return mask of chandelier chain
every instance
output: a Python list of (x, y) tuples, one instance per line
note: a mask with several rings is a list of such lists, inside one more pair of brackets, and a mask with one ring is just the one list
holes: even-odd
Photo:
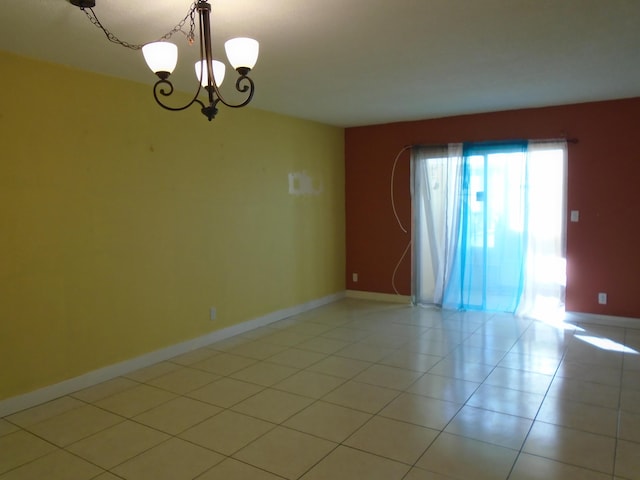
[[(184, 18), (171, 30), (159, 38), (157, 41), (170, 39), (175, 33), (182, 32), (186, 37), (190, 46), (195, 42), (195, 23), (196, 3), (194, 3)], [(101, 29), (109, 41), (133, 50), (141, 50), (144, 45), (142, 44), (133, 44), (120, 39), (105, 27), (100, 21), (92, 8), (88, 7), (82, 9), (92, 24)], [(189, 30), (187, 33), (183, 28), (187, 21), (189, 19)]]

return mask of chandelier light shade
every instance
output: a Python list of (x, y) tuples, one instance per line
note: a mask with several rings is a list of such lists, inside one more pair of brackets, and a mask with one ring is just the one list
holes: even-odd
[(259, 43), (253, 39), (244, 37), (240, 37), (229, 40), (225, 42), (225, 50), (230, 63), (237, 71), (246, 70), (247, 74), (255, 65), (259, 54)]
[[(74, 5), (83, 10), (93, 24), (100, 28), (111, 42), (136, 50), (141, 50), (148, 67), (159, 77), (153, 88), (154, 98), (159, 105), (165, 109), (172, 111), (184, 110), (195, 104), (200, 105), (202, 113), (211, 121), (216, 116), (218, 102), (232, 108), (244, 107), (252, 100), (255, 89), (254, 82), (248, 75), (255, 65), (259, 54), (259, 43), (254, 39), (243, 37), (235, 38), (225, 42), (225, 49), (229, 62), (238, 75), (235, 84), (236, 91), (243, 95), (239, 103), (232, 103), (224, 99), (219, 89), (223, 82), (226, 71), (225, 63), (212, 59), (211, 6), (208, 0), (196, 0), (183, 20), (159, 40), (142, 45), (136, 45), (120, 40), (103, 26), (93, 10), (96, 0), (68, 0)], [(200, 59), (195, 65), (195, 71), (198, 82), (196, 91), (191, 101), (182, 106), (172, 106), (164, 102), (164, 97), (170, 97), (174, 92), (174, 88), (169, 79), (178, 62), (178, 47), (167, 40), (176, 32), (186, 33), (189, 44), (195, 43), (195, 18), (197, 14), (199, 23), (198, 40), (200, 52)], [(190, 32), (184, 32), (183, 27), (190, 20)], [(206, 95), (206, 100), (199, 99), (203, 88)]]
[[(215, 82), (219, 88), (222, 84), (225, 76), (226, 70), (226, 65), (222, 62), (213, 59), (212, 64)], [(195, 63), (195, 69), (196, 75), (202, 86), (206, 88), (209, 84), (208, 69), (204, 68), (202, 60)]]
[(145, 45), (142, 48), (143, 55), (146, 62), (150, 69), (159, 76), (166, 78), (171, 74), (177, 65), (178, 55), (178, 48), (175, 44), (167, 42), (153, 42)]

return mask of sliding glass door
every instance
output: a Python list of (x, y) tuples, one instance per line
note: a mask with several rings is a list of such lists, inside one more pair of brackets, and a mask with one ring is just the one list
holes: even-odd
[(524, 299), (535, 301), (540, 293), (540, 265), (544, 263), (555, 272), (546, 272), (547, 281), (552, 278), (552, 288), (545, 287), (560, 303), (563, 299), (564, 281), (559, 271), (564, 255), (564, 194), (565, 149), (541, 148), (524, 141), (519, 142), (463, 144), (461, 155), (444, 155), (440, 146), (414, 151), (415, 295), (417, 303), (435, 303), (454, 309), (516, 312)]

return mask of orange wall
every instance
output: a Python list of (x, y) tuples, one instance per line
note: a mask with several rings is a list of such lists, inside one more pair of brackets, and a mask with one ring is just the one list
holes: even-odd
[[(411, 231), (403, 233), (395, 220), (390, 200), (390, 181), (394, 158), (404, 145), (511, 139), (578, 138), (579, 144), (569, 144), (568, 210), (580, 210), (580, 223), (567, 223), (567, 288), (566, 309), (572, 311), (640, 318), (640, 144), (639, 140), (640, 98), (462, 116), (346, 129), (346, 150), (347, 289), (393, 294), (392, 279), (393, 271), (411, 237)], [(409, 151), (399, 159), (394, 182), (396, 208), (403, 224), (410, 228), (411, 218)], [(411, 295), (411, 257), (409, 253), (398, 268), (395, 283), (400, 294)], [(608, 293), (608, 304), (603, 306), (597, 303), (597, 292)], [(352, 273), (358, 273), (358, 283), (352, 282)]]

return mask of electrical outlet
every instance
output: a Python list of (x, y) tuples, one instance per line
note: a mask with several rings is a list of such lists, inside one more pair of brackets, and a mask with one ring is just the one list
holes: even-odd
[(598, 293), (598, 303), (602, 305), (606, 305), (607, 303), (607, 294), (603, 292), (599, 292), (601, 293)]
[(358, 281), (358, 273), (352, 273), (352, 281), (355, 283), (359, 282)]
[(570, 221), (573, 222), (579, 222), (579, 211), (577, 210), (572, 210), (570, 213)]
[(212, 321), (216, 319), (216, 309), (215, 307), (211, 307), (210, 310), (210, 320), (212, 320)]

